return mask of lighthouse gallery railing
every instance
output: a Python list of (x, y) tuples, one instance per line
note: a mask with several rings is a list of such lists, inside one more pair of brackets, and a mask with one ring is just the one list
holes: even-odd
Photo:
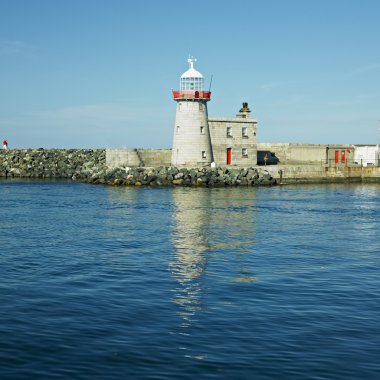
[(209, 91), (176, 91), (172, 90), (173, 95), (173, 99), (205, 99), (210, 100), (211, 98), (211, 92)]

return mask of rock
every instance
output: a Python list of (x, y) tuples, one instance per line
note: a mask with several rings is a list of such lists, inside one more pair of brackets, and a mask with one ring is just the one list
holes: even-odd
[(184, 181), (181, 177), (180, 179), (174, 179), (172, 182), (173, 185), (182, 185)]
[(178, 173), (178, 169), (174, 167), (169, 167), (167, 171), (168, 175), (172, 175), (174, 176)]
[(182, 179), (184, 176), (184, 172), (181, 172), (177, 173), (174, 177), (175, 180), (180, 179)]

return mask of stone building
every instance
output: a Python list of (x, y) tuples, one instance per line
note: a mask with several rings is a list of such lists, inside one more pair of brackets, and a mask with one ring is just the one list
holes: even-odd
[(256, 136), (257, 124), (256, 120), (250, 118), (250, 110), (247, 103), (243, 103), (243, 106), (236, 117), (208, 117), (207, 108), (207, 102), (211, 100), (211, 92), (204, 90), (204, 79), (201, 73), (194, 68), (195, 59), (188, 58), (189, 68), (180, 78), (180, 91), (173, 91), (173, 99), (177, 102), (171, 160), (171, 166), (192, 166), (197, 167), (215, 165), (251, 166), (257, 164), (257, 155)]
[(257, 128), (257, 121), (250, 117), (250, 110), (247, 103), (243, 103), (243, 106), (235, 117), (209, 117), (208, 121), (211, 135), (211, 139), (214, 161), (216, 165), (221, 166), (227, 165), (248, 167), (256, 165), (257, 161), (257, 142), (256, 138)]

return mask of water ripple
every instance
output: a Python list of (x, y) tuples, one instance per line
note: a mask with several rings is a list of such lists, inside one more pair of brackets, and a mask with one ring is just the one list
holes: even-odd
[(250, 379), (377, 379), (380, 371), (380, 328), (378, 322), (380, 311), (380, 244), (378, 239), (380, 203), (380, 185), (348, 185), (294, 186), (252, 189), (152, 189), (112, 188), (67, 182), (0, 180), (0, 222), (3, 248), (0, 253), (0, 371), (2, 379), (117, 379), (124, 378), (158, 379), (231, 378)]

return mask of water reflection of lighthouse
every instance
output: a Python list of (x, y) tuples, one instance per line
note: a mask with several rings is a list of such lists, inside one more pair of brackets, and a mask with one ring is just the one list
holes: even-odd
[(173, 301), (181, 306), (178, 313), (183, 319), (182, 327), (188, 327), (191, 323), (192, 318), (196, 312), (202, 308), (202, 276), (205, 270), (207, 263), (208, 235), (210, 212), (210, 193), (201, 189), (176, 189), (173, 192), (173, 203), (175, 208), (174, 217), (173, 242), (174, 251), (172, 259), (169, 266), (172, 276), (177, 280), (177, 286), (174, 290)]

